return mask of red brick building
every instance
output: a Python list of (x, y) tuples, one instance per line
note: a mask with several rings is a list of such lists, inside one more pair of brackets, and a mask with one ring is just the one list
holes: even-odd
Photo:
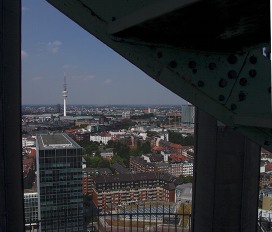
[(131, 157), (130, 160), (130, 169), (133, 173), (146, 172), (165, 172), (177, 177), (181, 175), (186, 176), (193, 176), (193, 162), (185, 157), (181, 155), (170, 155), (170, 158), (168, 163), (162, 162), (149, 162), (143, 158), (141, 157)]
[(109, 204), (118, 205), (140, 202), (147, 201), (159, 201), (174, 202), (175, 198), (175, 190), (176, 186), (182, 184), (181, 180), (167, 173), (148, 172), (148, 173), (119, 174), (115, 175), (94, 177), (94, 182), (93, 201), (96, 206), (104, 208)]
[(85, 195), (89, 195), (93, 193), (94, 177), (100, 175), (111, 175), (112, 173), (110, 169), (106, 168), (94, 169), (96, 168), (86, 168), (82, 170), (82, 193)]
[(183, 148), (182, 145), (169, 142), (165, 140), (159, 139), (157, 139), (156, 142), (156, 147), (160, 147), (160, 150), (162, 150), (168, 153), (173, 154), (181, 155), (182, 153)]
[(169, 164), (161, 162), (159, 163), (152, 162), (148, 162), (141, 157), (131, 157), (130, 160), (130, 169), (131, 171), (136, 173), (137, 172), (164, 172), (169, 173)]

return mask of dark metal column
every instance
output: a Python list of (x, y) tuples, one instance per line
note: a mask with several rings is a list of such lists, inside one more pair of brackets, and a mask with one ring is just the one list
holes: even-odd
[(257, 215), (260, 156), (260, 147), (232, 129), (221, 124), (214, 118), (200, 110), (196, 110), (196, 126), (195, 130), (196, 142), (196, 154), (194, 167), (195, 169), (193, 196), (193, 232), (257, 232)]
[(21, 57), (21, 0), (2, 0), (0, 4), (0, 63), (0, 232), (13, 231), (24, 231), (23, 188), (22, 174), (21, 143)]

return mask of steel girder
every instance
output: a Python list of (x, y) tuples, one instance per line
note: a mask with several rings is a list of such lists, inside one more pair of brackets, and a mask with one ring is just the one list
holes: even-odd
[(269, 26), (269, 1), (257, 2), (246, 5), (244, 0), (232, 2), (227, 0), (223, 1), (212, 0), (174, 1), (159, 0), (140, 1), (120, 0), (111, 1), (103, 0), (46, 0), (82, 27), (139, 68), (155, 80), (178, 95), (215, 117), (220, 121), (242, 133), (266, 149), (272, 151), (271, 81), (271, 62), (263, 53), (263, 47), (270, 47)]

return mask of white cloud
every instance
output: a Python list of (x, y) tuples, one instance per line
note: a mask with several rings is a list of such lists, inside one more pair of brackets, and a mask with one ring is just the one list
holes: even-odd
[(22, 50), (21, 51), (21, 58), (23, 59), (27, 57), (28, 57), (28, 53), (26, 51)]
[(104, 85), (105, 83), (107, 85), (112, 83), (112, 80), (110, 79), (108, 79), (104, 81)]
[(62, 45), (62, 42), (55, 40), (57, 41), (55, 41), (51, 43), (55, 46), (59, 46)]
[(62, 42), (57, 40), (56, 40), (52, 42), (51, 41), (47, 43), (47, 47), (49, 51), (53, 53), (57, 53), (59, 51), (60, 47), (62, 44)]

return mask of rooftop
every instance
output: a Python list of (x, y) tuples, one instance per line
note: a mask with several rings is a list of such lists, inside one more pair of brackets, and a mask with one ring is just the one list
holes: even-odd
[(47, 134), (41, 134), (37, 135), (37, 144), (40, 150), (41, 149), (45, 149), (64, 148), (79, 148), (81, 147), (66, 134), (64, 133), (49, 133)]
[(116, 162), (117, 163), (115, 163), (111, 166), (114, 170), (115, 169), (116, 172), (122, 174), (127, 174), (131, 172), (126, 168), (120, 164)]
[(97, 184), (101, 184), (106, 183), (104, 184), (123, 182), (134, 182), (139, 181), (158, 180), (163, 180), (168, 183), (173, 183), (173, 186), (176, 186), (182, 184), (182, 181), (179, 179), (167, 173), (159, 172), (145, 172), (141, 173), (137, 173), (123, 174), (118, 174), (107, 176), (99, 176), (94, 179), (95, 183)]

